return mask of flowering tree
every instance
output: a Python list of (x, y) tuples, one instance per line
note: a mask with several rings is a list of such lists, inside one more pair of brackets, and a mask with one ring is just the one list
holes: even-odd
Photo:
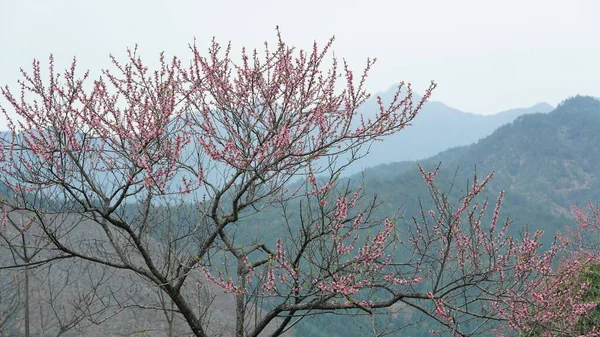
[(585, 336), (600, 336), (600, 309), (598, 305), (600, 298), (600, 252), (598, 248), (600, 228), (600, 207), (590, 202), (583, 209), (573, 205), (574, 219), (577, 225), (574, 229), (568, 228), (568, 236), (558, 235), (565, 245), (570, 245), (569, 255), (562, 260), (556, 273), (543, 284), (537, 292), (538, 294), (534, 299), (536, 305), (530, 306), (526, 309), (535, 312), (534, 320), (525, 320), (525, 327), (539, 335), (554, 336), (558, 330), (562, 335)]
[(598, 257), (592, 254), (579, 252), (561, 261), (560, 266), (546, 277), (531, 283), (527, 286), (530, 296), (511, 301), (510, 311), (501, 312), (510, 321), (509, 326), (512, 330), (519, 331), (521, 336), (597, 336), (600, 332), (597, 327), (597, 318), (593, 317), (597, 304), (598, 270), (599, 262)]
[[(2, 106), (11, 133), (1, 140), (0, 161), (1, 180), (9, 191), (2, 201), (4, 213), (22, 211), (31, 214), (52, 248), (29, 263), (38, 264), (59, 259), (80, 259), (132, 273), (153, 284), (198, 337), (218, 333), (206, 318), (215, 302), (199, 303), (193, 287), (208, 282), (234, 297), (235, 336), (281, 335), (308, 313), (348, 312), (349, 308), (369, 315), (400, 302), (434, 319), (441, 329), (457, 335), (473, 335), (486, 330), (493, 321), (507, 319), (497, 313), (511, 309), (509, 300), (525, 294), (523, 285), (542, 276), (540, 261), (550, 261), (556, 252), (538, 253), (538, 235), (519, 241), (505, 235), (509, 222), (499, 222), (501, 194), (490, 224), (484, 226), (483, 215), (488, 204), (474, 202), (491, 177), (475, 182), (455, 208), (433, 183), (436, 172), (422, 172), (436, 207), (407, 225), (406, 238), (399, 237), (397, 219), (377, 218), (374, 211), (379, 201), (367, 197), (360, 187), (341, 183), (339, 175), (346, 166), (365, 154), (370, 142), (402, 130), (416, 115), (435, 87), (433, 82), (419, 102), (414, 102), (410, 85), (401, 84), (393, 100), (386, 105), (378, 98), (378, 110), (364, 116), (357, 110), (369, 97), (363, 87), (374, 60), (357, 77), (343, 61), (341, 69), (335, 56), (329, 69), (323, 69), (333, 39), (320, 48), (315, 44), (310, 52), (299, 51), (287, 45), (279, 35), (274, 50), (266, 43), (264, 56), (243, 50), (239, 63), (230, 58), (230, 46), (223, 48), (215, 41), (204, 57), (193, 45), (189, 67), (176, 57), (169, 62), (161, 54), (159, 70), (151, 72), (133, 50), (125, 62), (112, 58), (115, 70), (105, 70), (100, 78), (90, 83), (88, 72), (78, 77), (75, 62), (62, 75), (56, 72), (50, 56), (48, 80), (43, 79), (40, 63), (34, 60), (32, 72), (22, 71), (21, 95), (1, 89), (17, 119)], [(252, 228), (250, 220), (271, 213), (279, 214), (279, 238), (269, 238), (268, 222)], [(32, 225), (24, 224), (23, 233)]]
[(547, 258), (543, 259), (535, 258), (531, 260), (536, 264), (537, 274), (543, 276), (534, 278), (523, 284), (526, 296), (513, 294), (502, 301), (504, 308), (497, 304), (498, 314), (508, 322), (503, 326), (509, 330), (498, 329), (495, 334), (504, 335), (507, 331), (516, 332), (521, 336), (595, 336), (600, 335), (598, 308), (600, 290), (600, 256), (597, 249), (597, 245), (600, 214), (598, 207), (590, 204), (585, 208), (581, 209), (573, 207), (577, 227), (573, 229), (568, 228), (569, 235), (565, 236), (558, 233), (557, 237), (560, 247), (553, 246), (554, 255), (561, 253), (557, 262)]

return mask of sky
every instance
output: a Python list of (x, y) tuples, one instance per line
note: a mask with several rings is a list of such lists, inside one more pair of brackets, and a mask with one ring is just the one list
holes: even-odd
[[(275, 26), (279, 26), (286, 42), (299, 48), (310, 48), (314, 40), (322, 44), (332, 35), (336, 37), (333, 49), (338, 57), (346, 59), (353, 70), (361, 71), (368, 57), (379, 58), (366, 85), (372, 93), (385, 90), (402, 80), (412, 83), (415, 90), (421, 94), (433, 79), (439, 84), (431, 98), (466, 112), (489, 114), (513, 108), (531, 106), (539, 102), (547, 102), (554, 105), (571, 96), (578, 94), (600, 96), (600, 2), (596, 0), (516, 0), (491, 1), (443, 0), (387, 0), (339, 1), (317, 0), (288, 1), (280, 0), (224, 1), (186, 0), (104, 0), (100, 1), (64, 0), (0, 0), (0, 84), (16, 88), (20, 66), (28, 70), (34, 57), (45, 61), (50, 53), (54, 54), (58, 68), (66, 68), (75, 55), (81, 68), (91, 70), (92, 74), (110, 66), (109, 53), (123, 58), (127, 48), (137, 44), (141, 56), (146, 60), (156, 60), (162, 50), (168, 56), (189, 57), (188, 45), (194, 41), (205, 51), (213, 37), (223, 43), (232, 42), (234, 52), (239, 52), (243, 46), (260, 49), (265, 41), (276, 42)], [(5, 129), (5, 120), (0, 118), (0, 129)]]

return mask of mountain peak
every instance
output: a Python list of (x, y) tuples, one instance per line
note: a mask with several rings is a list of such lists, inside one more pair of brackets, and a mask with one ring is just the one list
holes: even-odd
[(570, 97), (560, 103), (555, 111), (565, 111), (576, 112), (584, 110), (592, 110), (596, 111), (600, 109), (600, 102), (596, 97), (589, 96), (575, 95), (577, 96)]
[(536, 109), (540, 111), (541, 112), (548, 112), (553, 110), (554, 108), (553, 106), (546, 102), (540, 102), (531, 107), (532, 109)]

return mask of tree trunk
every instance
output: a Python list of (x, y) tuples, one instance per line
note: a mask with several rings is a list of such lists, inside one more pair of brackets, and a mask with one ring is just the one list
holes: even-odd
[(24, 337), (30, 337), (30, 315), (29, 292), (29, 268), (30, 267), (26, 266), (24, 272), (25, 272), (24, 285), (24, 315), (25, 333)]
[[(246, 312), (245, 293), (241, 292), (236, 294), (236, 337), (244, 337), (244, 323)], [(240, 289), (245, 289), (246, 285), (246, 276), (244, 260), (240, 258), (238, 261), (238, 281), (240, 285)]]

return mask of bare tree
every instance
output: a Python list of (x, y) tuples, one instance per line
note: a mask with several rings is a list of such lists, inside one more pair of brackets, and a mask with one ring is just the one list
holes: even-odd
[(19, 312), (21, 300), (20, 296), (21, 292), (17, 291), (17, 280), (14, 274), (9, 271), (2, 270), (4, 271), (0, 271), (0, 336), (4, 337), (17, 336), (15, 329), (16, 321)]
[[(85, 262), (73, 264), (68, 261), (54, 261), (48, 264), (35, 263), (39, 256), (48, 256), (49, 243), (36, 224), (35, 218), (29, 217), (21, 212), (7, 212), (5, 221), (10, 227), (0, 233), (1, 244), (0, 250), (4, 256), (2, 263), (9, 266), (23, 266), (22, 270), (9, 270), (15, 280), (10, 291), (22, 299), (13, 318), (17, 319), (18, 323), (14, 324), (14, 328), (25, 336), (54, 334), (59, 336), (73, 329), (81, 329), (87, 316), (92, 310), (96, 310), (96, 314), (105, 310), (104, 306), (99, 307), (94, 305), (98, 300), (96, 290), (99, 285), (105, 282), (106, 276), (96, 273), (92, 276), (88, 273), (89, 263)], [(81, 284), (85, 284), (85, 290)]]

